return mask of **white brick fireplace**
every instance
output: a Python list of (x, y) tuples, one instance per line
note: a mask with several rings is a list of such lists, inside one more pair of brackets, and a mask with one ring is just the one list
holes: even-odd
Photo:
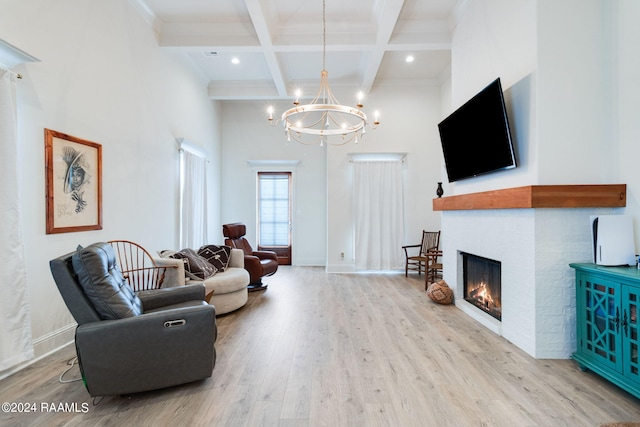
[[(591, 257), (589, 221), (589, 215), (616, 213), (610, 208), (531, 208), (518, 209), (443, 210), (441, 246), (443, 250), (443, 272), (445, 280), (455, 292), (457, 307), (491, 330), (513, 343), (535, 358), (548, 358), (561, 359), (568, 358), (576, 347), (575, 274), (568, 264), (572, 262), (589, 262)], [(500, 261), (502, 270), (502, 320), (501, 322), (463, 300), (462, 252), (468, 253)]]

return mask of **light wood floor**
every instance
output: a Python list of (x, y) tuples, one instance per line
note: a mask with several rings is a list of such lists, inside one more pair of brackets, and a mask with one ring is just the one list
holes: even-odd
[[(76, 404), (80, 412), (87, 403), (87, 412), (19, 414), (0, 413), (0, 425), (206, 426), (457, 426), (595, 426), (612, 421), (640, 421), (640, 401), (592, 373), (582, 373), (572, 360), (535, 360), (505, 340), (488, 331), (453, 306), (440, 306), (427, 299), (422, 279), (393, 275), (330, 275), (320, 268), (281, 267), (264, 293), (249, 293), (249, 303), (241, 310), (219, 318), (218, 360), (211, 379), (164, 390), (128, 396), (106, 397), (95, 406), (81, 382), (59, 384), (58, 377), (74, 354), (72, 345), (0, 382), (0, 402)], [(77, 377), (77, 366), (70, 374)]]

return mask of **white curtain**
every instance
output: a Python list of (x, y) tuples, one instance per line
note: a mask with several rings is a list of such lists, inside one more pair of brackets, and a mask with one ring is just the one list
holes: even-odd
[(391, 270), (403, 268), (404, 263), (402, 255), (403, 233), (404, 226), (403, 215), (403, 199), (402, 160), (366, 161), (354, 160), (354, 201), (355, 223), (355, 266), (357, 270)]
[(0, 153), (0, 245), (0, 315), (0, 372), (34, 357), (33, 350), (24, 252), (18, 178), (17, 114), (16, 99), (16, 73), (0, 68)]
[(197, 249), (207, 242), (207, 201), (206, 170), (207, 160), (199, 155), (187, 150), (181, 149), (181, 180), (180, 203), (180, 248), (190, 248)]

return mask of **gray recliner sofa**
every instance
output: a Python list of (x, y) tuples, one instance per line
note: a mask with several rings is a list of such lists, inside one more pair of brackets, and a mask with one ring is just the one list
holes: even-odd
[(129, 288), (118, 267), (112, 247), (107, 243), (97, 243), (49, 261), (52, 275), (67, 306), (77, 323), (75, 342), (79, 365), (86, 388), (92, 397), (136, 393), (195, 381), (211, 376), (216, 357), (214, 345), (217, 335), (215, 308), (204, 301), (206, 287), (198, 285), (143, 291), (136, 294)]

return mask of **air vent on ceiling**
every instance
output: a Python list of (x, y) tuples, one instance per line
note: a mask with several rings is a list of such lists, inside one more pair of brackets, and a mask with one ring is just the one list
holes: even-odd
[(205, 57), (217, 57), (219, 56), (219, 52), (215, 51), (204, 51), (203, 53)]

